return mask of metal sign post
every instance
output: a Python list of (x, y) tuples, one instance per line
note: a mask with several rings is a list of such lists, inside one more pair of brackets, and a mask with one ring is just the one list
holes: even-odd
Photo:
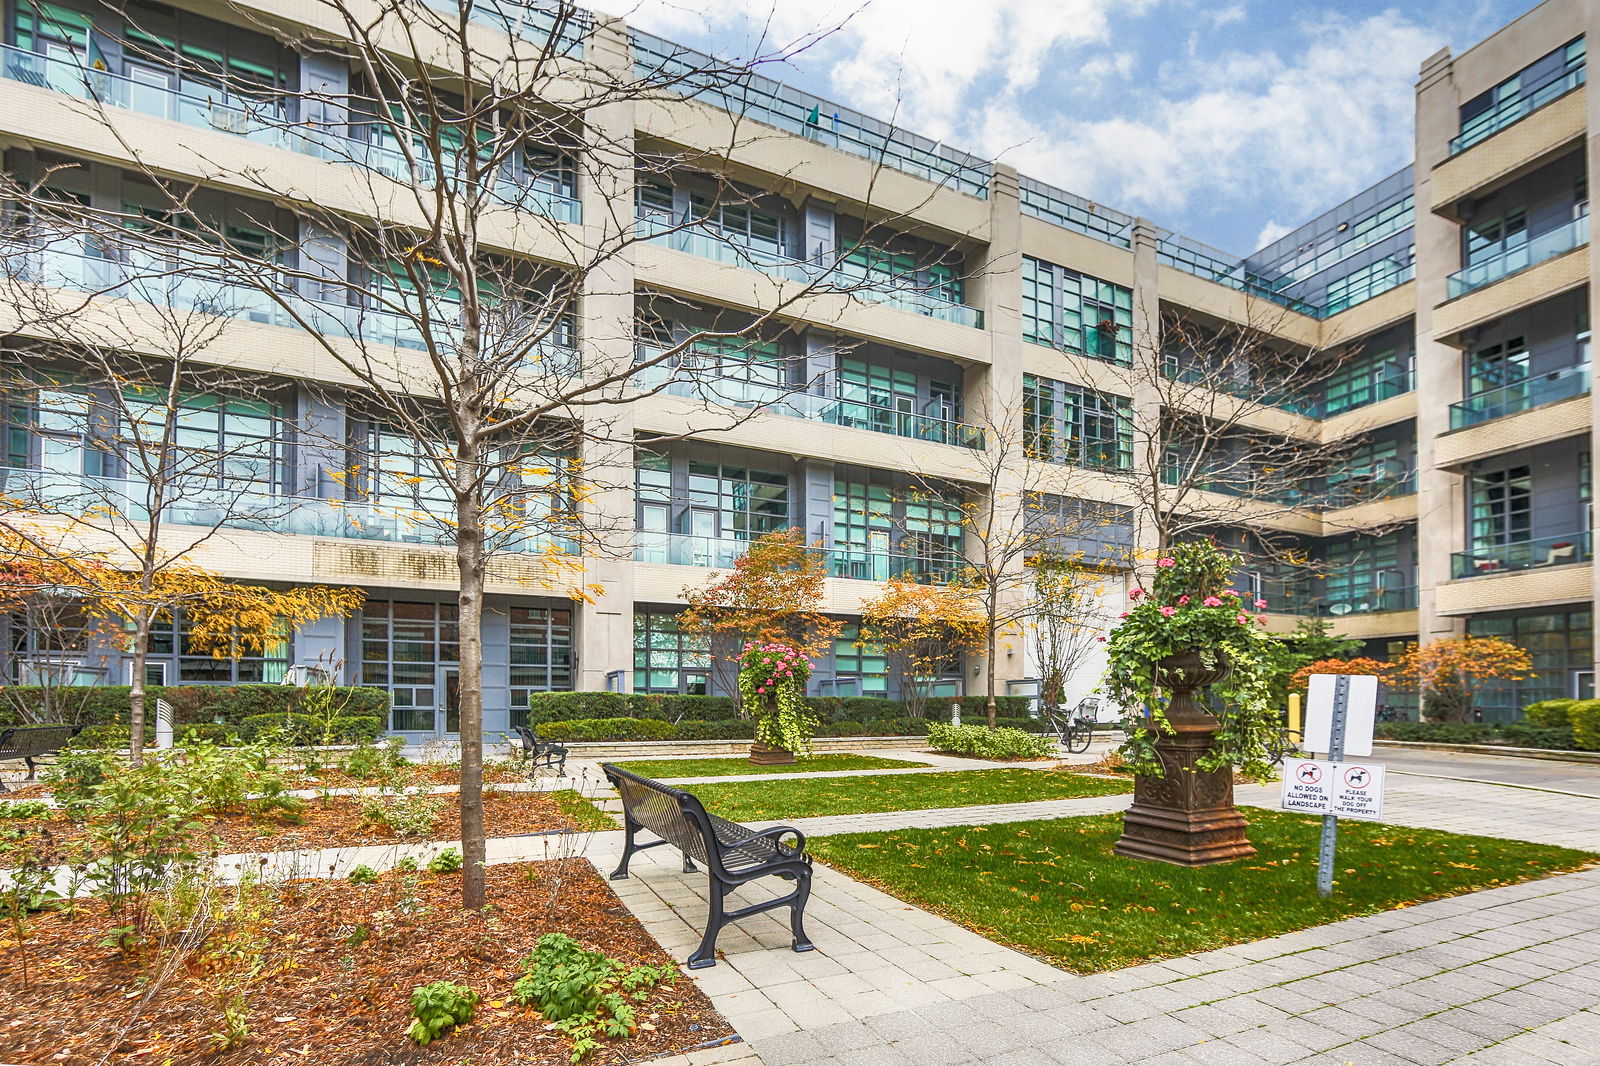
[[(1333, 699), (1329, 747), (1326, 760), (1336, 766), (1343, 761), (1345, 737), (1349, 709), (1350, 679), (1349, 675), (1337, 675)], [(1333, 875), (1337, 835), (1337, 815), (1325, 814), (1323, 818), (1319, 855), (1317, 890), (1320, 897), (1330, 899), (1333, 889)]]

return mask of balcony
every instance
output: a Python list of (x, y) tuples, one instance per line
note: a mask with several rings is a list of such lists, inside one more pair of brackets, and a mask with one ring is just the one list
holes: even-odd
[(1341, 593), (1337, 596), (1299, 592), (1276, 596), (1268, 595), (1269, 605), (1268, 610), (1277, 613), (1311, 617), (1341, 617), (1417, 609), (1418, 603), (1418, 588), (1413, 586), (1375, 588), (1369, 591)]
[[(160, 512), (167, 524), (418, 545), (453, 546), (448, 517), (432, 517), (426, 510), (361, 501), (289, 496), (263, 492), (247, 483), (232, 486), (209, 479), (202, 485), (169, 487), (168, 494), (174, 498)], [(92, 512), (140, 522), (149, 519), (149, 485), (142, 481), (30, 469), (0, 468), (0, 483), (7, 498), (34, 506), (46, 513)], [(576, 553), (574, 542), (546, 533), (529, 532), (506, 547), (510, 551)]]
[(1587, 243), (1589, 239), (1589, 217), (1584, 215), (1515, 247), (1509, 248), (1483, 261), (1464, 268), (1447, 278), (1447, 298), (1455, 299), (1521, 271), (1569, 252)]
[(1581, 364), (1517, 382), (1473, 396), (1450, 406), (1450, 429), (1459, 429), (1518, 413), (1538, 406), (1587, 394), (1590, 390), (1590, 373), (1588, 364)]
[[(954, 420), (884, 407), (831, 395), (796, 391), (781, 385), (730, 378), (668, 379), (671, 369), (657, 364), (639, 373), (635, 378), (640, 388), (658, 387), (667, 394), (715, 404), (758, 409), (769, 414), (894, 435), (905, 438), (983, 450), (987, 446), (983, 429)], [(640, 359), (658, 357), (660, 349), (640, 348)], [(840, 389), (838, 382), (828, 378), (819, 384), (822, 389)]]
[(1469, 128), (1464, 128), (1449, 144), (1450, 155), (1454, 156), (1519, 121), (1585, 83), (1586, 79), (1586, 67), (1578, 67), (1559, 76), (1545, 84), (1527, 88), (1520, 94), (1472, 120)]
[[(295, 313), (254, 284), (241, 284), (221, 277), (219, 264), (178, 260), (166, 254), (126, 245), (113, 249), (98, 247), (92, 239), (77, 236), (40, 241), (0, 239), (4, 268), (13, 279), (154, 305), (185, 309), (262, 324), (299, 328), (308, 324), (321, 334), (420, 351), (428, 346), (413, 317), (381, 309), (305, 299), (285, 289), (283, 296)], [(579, 352), (570, 346), (544, 345), (550, 373), (575, 374), (579, 366)]]
[(1399, 462), (1385, 461), (1370, 467), (1352, 469), (1335, 482), (1330, 478), (1325, 497), (1319, 503), (1324, 509), (1337, 509), (1357, 506), (1374, 501), (1415, 494), (1417, 490), (1416, 471)]
[[(960, 570), (960, 561), (949, 557), (929, 558), (866, 550), (833, 549), (821, 551), (831, 577), (859, 580), (884, 581), (897, 576), (909, 577), (924, 583), (952, 581)], [(715, 538), (668, 532), (639, 530), (635, 534), (634, 558), (635, 562), (691, 566), (705, 568), (730, 569), (749, 549), (752, 540), (727, 537)]]
[[(752, 247), (712, 230), (686, 227), (665, 230), (648, 236), (652, 242), (709, 260), (758, 271), (778, 279), (817, 286), (819, 293), (834, 292), (842, 293), (911, 313), (977, 329), (982, 329), (982, 310), (942, 298), (932, 290), (920, 289), (904, 284), (904, 279), (870, 280), (827, 261), (800, 260), (766, 249)], [(653, 215), (640, 214), (641, 230), (648, 234), (661, 224)]]
[(1592, 561), (1592, 536), (1589, 531), (1489, 546), (1452, 554), (1452, 578), (1459, 579), (1582, 563)]
[(1316, 417), (1327, 418), (1387, 400), (1414, 391), (1415, 387), (1414, 374), (1410, 369), (1391, 369), (1389, 372), (1369, 377), (1361, 381), (1349, 383), (1337, 399), (1325, 399), (1317, 404)]
[[(5, 78), (77, 98), (202, 129), (234, 135), (253, 142), (378, 172), (402, 184), (434, 185), (436, 175), (429, 160), (418, 159), (421, 170), (414, 172), (404, 153), (294, 119), (282, 100), (249, 97), (219, 89), (203, 98), (100, 71), (87, 70), (72, 59), (45, 56), (10, 46), (0, 46), (0, 73)], [(581, 203), (575, 198), (502, 173), (496, 176), (493, 197), (501, 202), (569, 224), (581, 221)], [(374, 132), (388, 132), (388, 127), (375, 127)]]

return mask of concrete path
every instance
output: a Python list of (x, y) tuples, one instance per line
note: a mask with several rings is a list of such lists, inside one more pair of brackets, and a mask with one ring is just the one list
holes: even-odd
[(1501, 756), (1494, 755), (1379, 746), (1374, 748), (1372, 759), (1385, 765), (1391, 775), (1400, 773), (1575, 792), (1600, 798), (1600, 764)]

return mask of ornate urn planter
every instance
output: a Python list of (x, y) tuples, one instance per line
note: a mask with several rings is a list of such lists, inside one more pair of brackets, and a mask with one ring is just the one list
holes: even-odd
[(797, 761), (795, 753), (787, 749), (771, 746), (757, 741), (751, 744), (749, 760), (753, 765), (782, 765), (793, 764)]
[(1158, 681), (1172, 694), (1166, 709), (1167, 726), (1156, 736), (1155, 749), (1163, 775), (1137, 777), (1133, 803), (1124, 814), (1124, 833), (1114, 848), (1118, 855), (1194, 867), (1226, 862), (1256, 854), (1244, 834), (1248, 824), (1234, 805), (1232, 767), (1204, 771), (1195, 765), (1212, 747), (1219, 721), (1195, 701), (1193, 693), (1228, 677), (1233, 667), (1224, 659), (1209, 668), (1194, 650), (1160, 659)]

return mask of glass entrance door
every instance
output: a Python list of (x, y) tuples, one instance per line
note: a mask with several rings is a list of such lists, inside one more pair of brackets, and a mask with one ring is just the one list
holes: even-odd
[(460, 672), (457, 666), (440, 667), (441, 677), (441, 690), (443, 697), (443, 713), (442, 734), (453, 737), (460, 735)]

